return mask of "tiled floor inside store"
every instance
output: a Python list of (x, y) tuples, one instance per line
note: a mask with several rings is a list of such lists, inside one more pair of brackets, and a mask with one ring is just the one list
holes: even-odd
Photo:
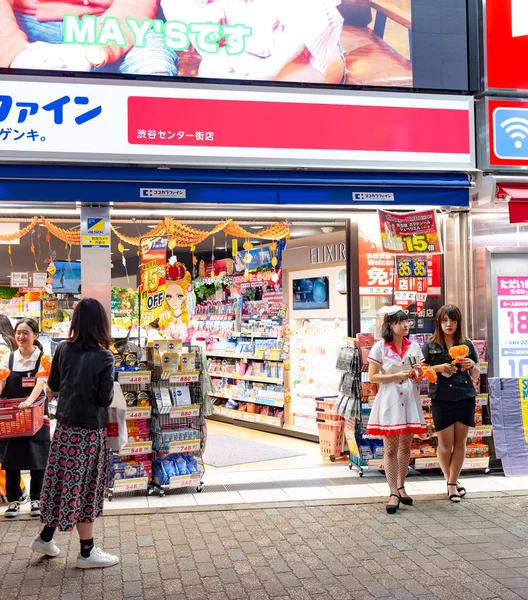
[[(355, 499), (380, 499), (388, 496), (388, 489), (383, 474), (378, 472), (366, 473), (360, 478), (358, 471), (349, 469), (347, 459), (333, 463), (321, 458), (318, 444), (241, 428), (214, 422), (208, 422), (208, 434), (220, 433), (239, 436), (259, 442), (302, 452), (303, 456), (216, 469), (207, 466), (203, 481), (205, 485), (202, 493), (196, 493), (194, 489), (183, 490), (160, 497), (155, 493), (150, 496), (125, 497), (117, 495), (105, 507), (106, 515), (117, 511), (206, 506), (220, 506), (252, 503), (282, 503), (296, 501)], [(502, 475), (494, 475), (471, 471), (462, 474), (462, 480), (469, 494), (528, 490), (528, 477), (507, 478)], [(439, 473), (421, 474), (411, 471), (406, 487), (409, 494), (415, 496), (445, 495), (446, 485)], [(29, 505), (24, 505), (21, 512), (29, 512)], [(6, 509), (4, 504), (0, 509), (0, 515)]]

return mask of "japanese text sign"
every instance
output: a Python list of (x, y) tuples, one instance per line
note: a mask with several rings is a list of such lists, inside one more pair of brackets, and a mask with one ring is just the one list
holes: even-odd
[[(404, 287), (410, 283), (402, 283), (413, 276), (418, 278), (425, 283), (428, 294), (432, 296), (437, 296), (441, 294), (441, 255), (413, 256), (408, 256), (404, 267), (403, 261), (400, 281), (396, 284), (393, 278), (398, 275), (395, 271), (395, 260), (393, 255), (382, 252), (380, 238), (378, 221), (375, 215), (364, 217), (360, 222), (358, 246), (359, 252), (359, 272), (360, 292), (361, 296), (392, 296), (398, 285), (401, 292), (409, 290)], [(423, 264), (422, 258), (426, 258), (426, 265)], [(417, 294), (421, 293), (416, 290)]]
[[(39, 71), (90, 72), (102, 78), (109, 75), (202, 78), (222, 80), (273, 81), (341, 85), (345, 84), (408, 87), (424, 87), (419, 53), (411, 51), (410, 41), (406, 34), (396, 48), (389, 48), (394, 60), (388, 60), (385, 52), (373, 53), (360, 69), (346, 70), (342, 55), (355, 51), (373, 19), (372, 9), (368, 2), (355, 2), (350, 8), (345, 1), (269, 0), (62, 0), (2, 0), (2, 38), (0, 42), (0, 67), (15, 72), (20, 69)], [(442, 45), (451, 42), (449, 59), (456, 62), (467, 62), (467, 48), (453, 44), (450, 26), (435, 29), (436, 12), (425, 11), (417, 30), (434, 31)], [(441, 61), (428, 72), (429, 87), (439, 89), (460, 89), (461, 81), (448, 70), (439, 68)], [(410, 6), (401, 9), (394, 0), (389, 0), (388, 9), (410, 34), (415, 28)], [(465, 22), (465, 3), (457, 0), (456, 19)], [(357, 33), (349, 35), (351, 25)]]
[(140, 290), (141, 316), (142, 324), (146, 325), (158, 318), (162, 311), (164, 306), (166, 294), (166, 258), (167, 238), (158, 238), (152, 239), (144, 238), (141, 243), (141, 279)]
[[(303, 166), (325, 165), (350, 167), (354, 164), (370, 164), (400, 166), (428, 169), (433, 165), (459, 169), (475, 166), (471, 133), (473, 99), (453, 96), (415, 98), (387, 92), (382, 101), (375, 95), (343, 95), (334, 89), (319, 93), (306, 90), (277, 89), (235, 86), (222, 89), (205, 88), (179, 83), (166, 87), (149, 83), (116, 85), (81, 83), (77, 80), (19, 81), (0, 76), (0, 158), (9, 159), (65, 160), (122, 163), (181, 164), (183, 157), (188, 164), (235, 166)], [(185, 198), (186, 190), (142, 188), (142, 198)], [(396, 121), (399, 135), (387, 135)]]
[(499, 371), (498, 376), (506, 378), (528, 376), (528, 277), (522, 276), (498, 276), (497, 281), (498, 337)]
[(439, 254), (443, 252), (440, 238), (435, 209), (407, 213), (393, 213), (386, 211), (378, 210), (379, 221), (383, 251), (390, 254)]

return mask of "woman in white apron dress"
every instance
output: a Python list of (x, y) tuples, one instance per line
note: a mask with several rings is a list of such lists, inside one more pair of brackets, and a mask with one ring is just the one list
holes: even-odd
[(384, 438), (384, 467), (390, 490), (389, 502), (386, 507), (387, 513), (394, 514), (402, 503), (410, 506), (413, 501), (406, 493), (404, 486), (410, 460), (410, 449), (413, 436), (426, 434), (428, 430), (424, 418), (418, 387), (411, 376), (414, 366), (418, 368), (423, 358), (419, 344), (408, 341), (409, 327), (408, 315), (397, 306), (392, 306), (379, 311), (385, 314), (382, 330), (382, 340), (375, 343), (369, 355), (369, 382), (378, 384), (379, 390), (374, 403), (365, 434)]

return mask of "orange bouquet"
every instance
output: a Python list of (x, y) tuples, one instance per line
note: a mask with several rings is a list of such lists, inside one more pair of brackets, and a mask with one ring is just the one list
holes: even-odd
[(36, 379), (45, 377), (46, 378), (48, 377), (50, 372), (51, 366), (51, 357), (48, 355), (43, 355), (41, 359), (40, 365), (40, 369), (35, 376)]
[(421, 380), (425, 379), (431, 383), (436, 384), (438, 380), (438, 376), (437, 374), (431, 366), (427, 365), (422, 365), (421, 370), (421, 374), (419, 378)]
[[(469, 347), (465, 345), (459, 345), (457, 346), (452, 346), (449, 350), (449, 355), (454, 359), (451, 364), (453, 365), (460, 364), (464, 358), (468, 357), (469, 351)], [(463, 366), (460, 371), (464, 371), (467, 369)]]
[(9, 376), (10, 376), (11, 372), (9, 369), (5, 368), (0, 368), (0, 381), (6, 380)]

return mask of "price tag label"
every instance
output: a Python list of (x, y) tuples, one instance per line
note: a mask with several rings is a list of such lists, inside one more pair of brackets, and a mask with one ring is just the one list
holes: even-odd
[(152, 451), (152, 441), (147, 442), (134, 442), (125, 444), (121, 450), (119, 454), (122, 456), (133, 456), (146, 454), (150, 454)]
[(181, 374), (171, 374), (169, 377), (169, 384), (188, 383), (193, 383), (199, 381), (199, 373), (183, 373)]
[(476, 406), (479, 407), (486, 406), (488, 403), (488, 394), (478, 394), (476, 398)]
[(148, 478), (145, 477), (141, 478), (126, 479), (118, 480), (114, 480), (114, 492), (128, 492), (146, 490), (148, 487)]
[(126, 418), (130, 420), (141, 419), (150, 419), (152, 410), (151, 407), (127, 407), (127, 413)]
[(465, 460), (463, 464), (463, 469), (487, 469), (489, 466), (489, 457), (484, 457), (480, 458)]
[(258, 349), (255, 351), (254, 358), (257, 359), (263, 359), (265, 355), (264, 349)]
[(169, 489), (176, 489), (186, 487), (197, 486), (200, 482), (200, 477), (198, 473), (193, 475), (176, 476), (170, 478)]
[(171, 454), (176, 453), (180, 453), (195, 452), (200, 450), (200, 440), (187, 440), (185, 441), (179, 441), (171, 442), (169, 446), (169, 451)]
[(181, 418), (194, 417), (200, 415), (200, 405), (191, 405), (185, 406), (172, 407), (170, 411), (170, 419)]
[(492, 426), (490, 425), (488, 426), (482, 426), (470, 429), (469, 432), (468, 437), (471, 438), (478, 438), (491, 437), (492, 433)]
[(384, 470), (383, 459), (372, 459), (368, 461), (368, 464), (369, 468), (372, 468), (380, 470)]
[(149, 384), (151, 381), (151, 373), (147, 371), (141, 372), (118, 372), (118, 383), (125, 385), (132, 385)]
[(425, 458), (417, 458), (415, 461), (415, 468), (418, 469), (434, 469), (439, 468), (439, 462), (437, 459)]

